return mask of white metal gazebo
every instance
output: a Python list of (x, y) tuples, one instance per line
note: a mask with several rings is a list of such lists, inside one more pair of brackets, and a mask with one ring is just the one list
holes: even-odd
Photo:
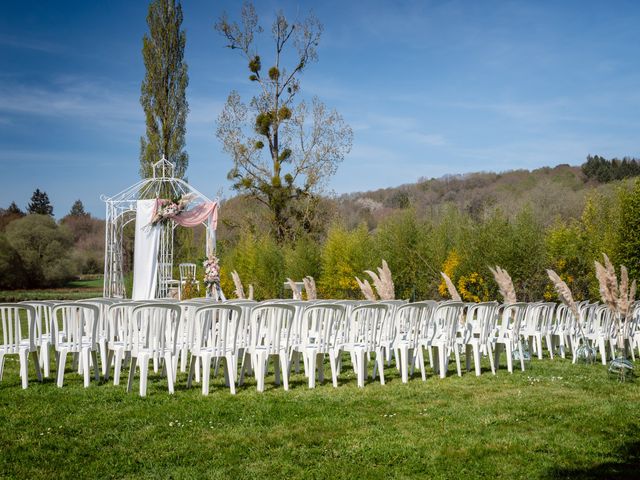
[[(206, 203), (213, 203), (210, 199), (182, 179), (174, 177), (174, 165), (164, 157), (153, 165), (153, 176), (142, 180), (110, 198), (102, 194), (101, 198), (106, 204), (104, 291), (104, 297), (117, 297), (124, 298), (126, 294), (124, 281), (123, 236), (125, 226), (139, 219), (139, 209), (141, 202), (189, 196), (189, 206), (194, 207)], [(177, 225), (173, 220), (153, 228), (160, 229), (157, 250), (156, 287), (152, 298), (168, 298), (172, 281), (173, 269), (173, 232)], [(206, 249), (208, 254), (215, 252), (215, 225), (209, 218), (201, 222), (206, 228)], [(150, 225), (136, 225), (136, 237), (142, 228), (151, 229)], [(139, 247), (138, 238), (135, 245)]]

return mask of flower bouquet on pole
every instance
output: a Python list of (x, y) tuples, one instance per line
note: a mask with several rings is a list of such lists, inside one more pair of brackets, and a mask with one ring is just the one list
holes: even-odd
[(222, 293), (220, 285), (220, 268), (218, 256), (211, 254), (203, 261), (204, 273), (203, 282), (205, 286), (207, 298), (213, 298), (219, 301), (224, 300), (224, 296)]

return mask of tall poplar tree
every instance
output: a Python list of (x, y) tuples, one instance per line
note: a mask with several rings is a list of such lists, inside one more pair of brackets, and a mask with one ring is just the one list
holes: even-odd
[(188, 155), (185, 150), (185, 127), (188, 105), (186, 98), (186, 88), (188, 84), (187, 64), (183, 61), (186, 35), (181, 28), (183, 17), (181, 3), (174, 0), (152, 0), (149, 6), (147, 18), (149, 33), (144, 35), (142, 52), (146, 71), (145, 77), (142, 83), (140, 101), (145, 113), (146, 121), (146, 138), (141, 136), (140, 173), (143, 178), (152, 176), (152, 165), (164, 156), (175, 165), (175, 176), (182, 178), (185, 174), (188, 164)]

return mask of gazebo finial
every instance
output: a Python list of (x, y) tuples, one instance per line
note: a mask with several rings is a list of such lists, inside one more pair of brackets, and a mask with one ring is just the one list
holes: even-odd
[(162, 159), (157, 162), (153, 164), (153, 178), (174, 178), (174, 167), (173, 163), (167, 160), (163, 153)]

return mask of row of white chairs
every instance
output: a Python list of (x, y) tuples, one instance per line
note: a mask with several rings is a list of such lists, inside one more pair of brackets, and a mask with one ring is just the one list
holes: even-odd
[[(360, 387), (364, 386), (368, 373), (367, 364), (374, 355), (373, 378), (384, 384), (384, 365), (394, 360), (404, 383), (417, 365), (425, 381), (425, 351), (432, 368), (442, 377), (446, 375), (449, 359), (454, 356), (458, 375), (462, 375), (460, 353), (466, 353), (467, 371), (473, 359), (476, 375), (480, 375), (481, 356), (488, 356), (492, 373), (496, 372), (501, 352), (505, 351), (508, 371), (513, 373), (513, 359), (519, 359), (521, 370), (525, 369), (525, 351), (530, 349), (542, 359), (544, 339), (551, 359), (556, 349), (563, 358), (570, 347), (575, 362), (577, 348), (584, 342), (598, 348), (604, 364), (607, 358), (606, 345), (614, 355), (613, 346), (617, 339), (612, 316), (603, 305), (580, 303), (580, 319), (575, 319), (567, 307), (550, 303), (521, 303), (503, 305), (493, 302), (474, 304), (429, 301), (410, 303), (402, 301), (380, 302), (340, 301), (273, 301), (260, 303), (239, 300), (216, 303), (203, 299), (179, 302), (138, 302), (99, 298), (76, 302), (27, 302), (20, 304), (0, 304), (3, 340), (0, 350), (0, 380), (6, 354), (19, 354), (23, 389), (28, 385), (27, 358), (30, 353), (39, 379), (50, 376), (50, 352), (55, 352), (57, 368), (57, 385), (63, 387), (67, 354), (73, 354), (73, 368), (84, 375), (84, 385), (89, 386), (91, 366), (96, 380), (101, 376), (108, 380), (112, 369), (115, 384), (119, 384), (124, 360), (130, 364), (127, 388), (131, 391), (136, 370), (140, 372), (140, 395), (146, 395), (149, 363), (166, 375), (169, 391), (173, 393), (178, 369), (188, 372), (188, 387), (195, 381), (201, 381), (203, 394), (208, 394), (212, 362), (216, 373), (222, 365), (226, 382), (232, 393), (247, 375), (255, 374), (258, 391), (262, 391), (269, 363), (273, 361), (276, 381), (288, 389), (291, 367), (299, 371), (301, 358), (311, 389), (315, 386), (316, 376), (323, 382), (324, 360), (328, 356), (333, 385), (337, 386), (344, 352), (348, 353)], [(623, 333), (631, 349), (638, 348), (637, 319), (636, 314)], [(27, 331), (22, 327), (26, 318)]]

